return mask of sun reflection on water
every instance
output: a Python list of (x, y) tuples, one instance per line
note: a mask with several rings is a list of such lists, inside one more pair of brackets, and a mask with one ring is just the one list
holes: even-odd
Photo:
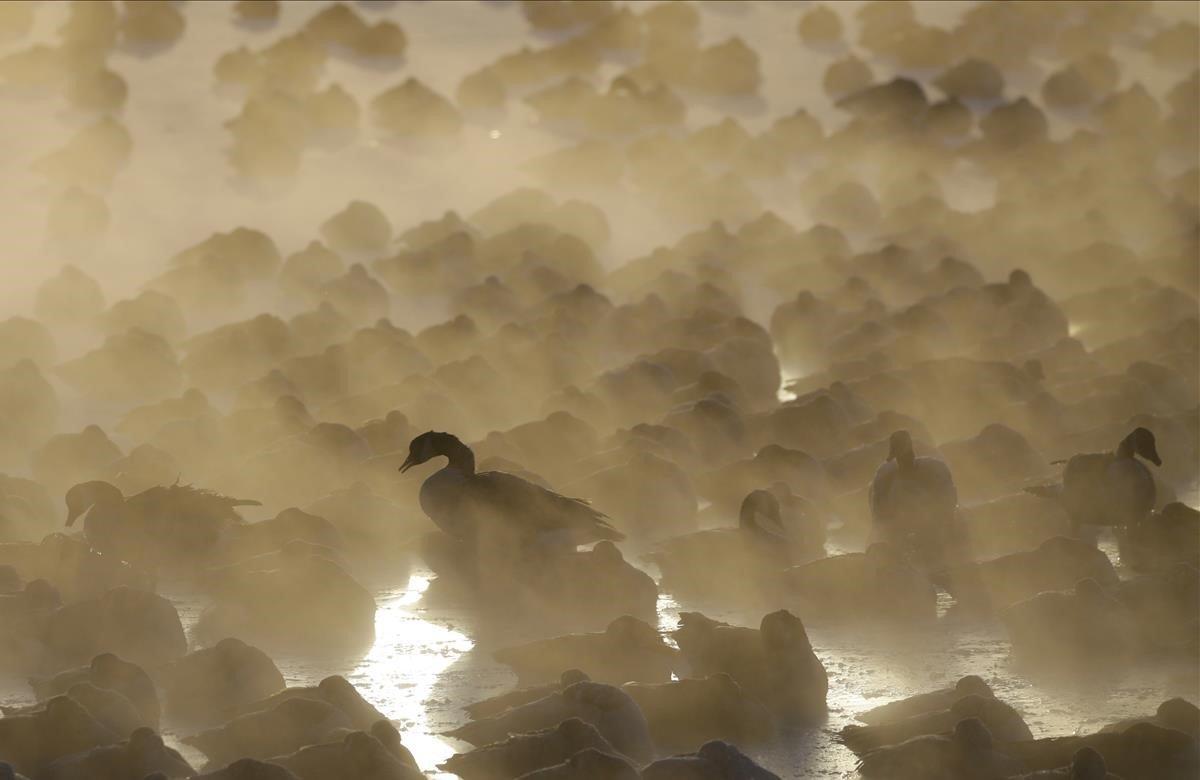
[(391, 598), (379, 597), (376, 618), (376, 640), (370, 651), (358, 664), (350, 675), (351, 681), (390, 718), (396, 721), (403, 735), (403, 740), (423, 768), (432, 768), (455, 752), (451, 744), (436, 734), (436, 728), (430, 719), (428, 701), (433, 695), (441, 674), (475, 646), (473, 641), (465, 634), (445, 623), (431, 620), (418, 604), (430, 583), (431, 577), (414, 574), (405, 589), (397, 590)]

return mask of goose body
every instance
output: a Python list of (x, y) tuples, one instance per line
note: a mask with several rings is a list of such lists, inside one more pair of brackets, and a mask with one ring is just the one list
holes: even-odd
[(885, 538), (900, 543), (903, 548), (914, 549), (926, 560), (940, 558), (944, 546), (955, 532), (958, 496), (952, 475), (946, 464), (936, 458), (915, 456), (908, 431), (898, 431), (890, 437), (888, 458), (876, 471), (869, 489), (869, 503), (873, 522), (878, 533)]
[(567, 497), (513, 474), (496, 471), (476, 472), (474, 455), (470, 448), (451, 434), (430, 431), (414, 438), (401, 472), (439, 456), (447, 456), (448, 464), (426, 479), (420, 490), (419, 499), (423, 511), (443, 531), (460, 540), (471, 538), (480, 533), (505, 529), (515, 532), (521, 541), (568, 548), (601, 540), (621, 541), (625, 536), (612, 526), (604, 515), (581, 499)]
[(1139, 427), (1126, 436), (1113, 452), (1076, 454), (1065, 465), (1061, 485), (1035, 487), (1027, 489), (1036, 495), (1057, 499), (1066, 507), (1074, 527), (1085, 524), (1125, 527), (1139, 523), (1147, 518), (1154, 509), (1157, 493), (1154, 477), (1137, 455), (1156, 465), (1161, 465), (1153, 433), (1145, 428)]

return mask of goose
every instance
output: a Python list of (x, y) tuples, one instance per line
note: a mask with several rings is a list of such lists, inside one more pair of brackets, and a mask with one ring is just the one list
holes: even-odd
[(419, 492), (420, 505), (427, 516), (446, 533), (458, 539), (468, 539), (480, 530), (480, 521), (493, 520), (504, 524), (526, 539), (532, 537), (538, 542), (569, 548), (601, 540), (622, 541), (625, 536), (610, 524), (605, 516), (581, 499), (567, 497), (509, 473), (496, 471), (476, 472), (474, 452), (453, 434), (429, 431), (412, 439), (406, 459), (399, 469), (401, 473), (439, 456), (447, 457), (448, 464), (425, 480)]
[(524, 733), (553, 726), (570, 717), (577, 717), (594, 726), (621, 754), (643, 763), (653, 759), (655, 751), (646, 719), (639, 706), (629, 693), (616, 686), (588, 681), (579, 681), (540, 699), (510, 709), (497, 716), (472, 721), (445, 734), (477, 746), (499, 741), (513, 734)]
[(1015, 776), (1010, 780), (1121, 780), (1117, 775), (1111, 774), (1107, 771), (1107, 765), (1102, 755), (1092, 747), (1083, 747), (1077, 751), (1072, 758), (1069, 765), (1059, 769), (1036, 771), (1032, 773)]
[(968, 718), (958, 722), (949, 735), (928, 735), (918, 736), (898, 744), (875, 749), (866, 753), (859, 762), (858, 768), (864, 778), (878, 778), (888, 780), (925, 780), (932, 777), (952, 777), (958, 780), (990, 780), (1009, 776), (1024, 769), (1020, 762), (994, 749), (992, 736), (986, 725), (977, 718)]
[(334, 730), (351, 726), (349, 719), (341, 710), (325, 702), (312, 699), (286, 699), (271, 709), (239, 716), (218, 727), (182, 739), (183, 744), (196, 748), (207, 756), (211, 766), (219, 766), (243, 757), (264, 759), (293, 752), (304, 746), (321, 742)]
[(825, 714), (828, 689), (828, 674), (813, 650), (802, 621), (786, 610), (779, 610), (763, 617), (758, 630), (725, 624), (695, 612), (681, 612), (679, 625), (672, 635), (692, 672), (698, 676), (726, 673), (774, 714), (785, 717), (816, 717)]
[(633, 699), (644, 714), (653, 740), (664, 751), (690, 752), (711, 740), (721, 739), (758, 744), (772, 736), (775, 731), (774, 719), (766, 707), (749, 694), (728, 674), (718, 673), (701, 678), (688, 677), (661, 683), (625, 683), (622, 687)]
[(876, 531), (886, 538), (899, 542), (902, 548), (909, 549), (927, 563), (938, 563), (944, 558), (947, 545), (956, 533), (958, 496), (951, 472), (943, 461), (930, 457), (918, 457), (914, 454), (911, 436), (907, 429), (893, 432), (889, 440), (889, 450), (886, 461), (877, 469), (869, 488), (869, 504)]
[(779, 776), (762, 767), (735, 746), (720, 740), (714, 740), (704, 744), (694, 753), (660, 759), (643, 769), (643, 780), (680, 780), (684, 779), (723, 780), (780, 780)]
[(176, 750), (165, 745), (161, 736), (150, 729), (142, 727), (132, 732), (127, 739), (119, 743), (95, 747), (89, 750), (61, 757), (48, 765), (36, 776), (48, 780), (116, 780), (129, 777), (142, 777), (156, 771), (169, 778), (193, 777), (195, 772)]
[(1200, 769), (1200, 757), (1197, 753), (1195, 738), (1185, 733), (1148, 722), (1137, 722), (1118, 732), (1104, 732), (1074, 736), (1053, 737), (1009, 743), (1005, 749), (1035, 772), (1054, 770), (1071, 764), (1081, 750), (1090, 749), (1103, 756), (1109, 772), (1127, 780), (1193, 780)]
[[(284, 767), (301, 780), (322, 780), (335, 777), (368, 777), (380, 780), (419, 780), (425, 777), (418, 769), (405, 749), (402, 755), (396, 755), (377, 731), (373, 728), (371, 733), (360, 731), (351, 731), (340, 738), (308, 744), (289, 754), (271, 758), (269, 764)], [(243, 780), (240, 776), (229, 780)], [(261, 780), (274, 780), (265, 777)]]
[(1134, 724), (1141, 722), (1149, 722), (1157, 726), (1182, 732), (1196, 738), (1200, 738), (1200, 708), (1185, 699), (1176, 697), (1162, 702), (1157, 708), (1153, 716), (1125, 719), (1103, 727), (1100, 733), (1121, 733)]
[(195, 556), (199, 550), (212, 550), (225, 527), (243, 522), (236, 511), (236, 507), (261, 505), (258, 501), (232, 498), (188, 485), (157, 486), (126, 498), (117, 487), (105, 481), (95, 480), (74, 485), (65, 493), (68, 512), (66, 526), (71, 527), (82, 516), (84, 520), (84, 536), (97, 551), (144, 562), (145, 556), (160, 552), (185, 557)]
[(454, 754), (438, 768), (457, 775), (467, 780), (504, 780), (565, 762), (578, 752), (590, 748), (612, 755), (619, 754), (596, 728), (578, 718), (568, 718), (552, 728), (509, 737), (505, 741), (487, 745), (468, 752)]
[(1154, 478), (1149, 469), (1136, 456), (1140, 456), (1156, 466), (1161, 466), (1162, 462), (1157, 452), (1154, 434), (1148, 428), (1138, 427), (1126, 436), (1112, 452), (1077, 454), (1067, 460), (1060, 485), (1036, 486), (1025, 488), (1029, 493), (1060, 501), (1069, 511), (1074, 532), (1083, 524), (1125, 527), (1137, 524), (1146, 519), (1154, 508), (1157, 496)]
[(160, 705), (156, 685), (142, 667), (124, 660), (111, 653), (103, 653), (93, 657), (88, 665), (61, 672), (50, 678), (30, 677), (28, 682), (39, 702), (66, 693), (78, 684), (89, 683), (99, 688), (113, 690), (123, 695), (136, 706), (148, 725), (157, 726), (160, 716)]
[(385, 716), (363, 697), (355, 687), (343, 677), (336, 675), (323, 678), (316, 686), (306, 687), (288, 687), (264, 698), (231, 708), (226, 713), (231, 717), (272, 710), (283, 702), (292, 699), (307, 699), (325, 702), (338, 709), (348, 717), (354, 729), (368, 731), (381, 721), (387, 722)]
[[(796, 498), (790, 504), (802, 503), (798, 511), (788, 513), (788, 520), (799, 521), (786, 524), (779, 499), (774, 492), (760, 489), (746, 495), (740, 507), (738, 525), (732, 528), (709, 529), (664, 540), (650, 557), (661, 569), (664, 581), (670, 589), (725, 597), (740, 594), (752, 597), (769, 593), (779, 584), (771, 579), (792, 562), (793, 551), (801, 560), (820, 546), (814, 542), (804, 544), (805, 538), (817, 536), (801, 525), (816, 525), (808, 521), (813, 512), (805, 512), (807, 502)], [(780, 483), (776, 489), (790, 496), (790, 489)]]
[(967, 675), (956, 681), (954, 685), (944, 688), (918, 694), (879, 706), (857, 715), (857, 720), (873, 725), (881, 725), (951, 708), (958, 700), (972, 695), (990, 698), (994, 696), (992, 689), (982, 678), (976, 675)]
[[(138, 708), (125, 696), (118, 691), (98, 687), (88, 682), (80, 682), (70, 687), (65, 695), (83, 706), (98, 723), (120, 737), (126, 737), (140, 728), (149, 727)], [(48, 705), (46, 701), (33, 704), (14, 706), (0, 706), (3, 717), (8, 718), (44, 711)]]
[(1007, 742), (1032, 739), (1032, 733), (1020, 714), (1009, 705), (990, 696), (971, 694), (958, 700), (946, 710), (926, 713), (874, 726), (847, 725), (839, 732), (838, 739), (856, 754), (861, 755), (871, 750), (923, 735), (951, 732), (958, 722), (969, 717), (979, 718), (1000, 742)]
[(561, 674), (558, 681), (541, 685), (520, 688), (467, 705), (464, 709), (471, 720), (490, 718), (500, 715), (511, 708), (517, 708), (558, 692), (578, 682), (590, 680), (590, 676), (578, 669), (568, 669)]
[(177, 660), (162, 671), (163, 688), (169, 708), (173, 714), (191, 720), (216, 720), (227, 709), (266, 697), (285, 688), (284, 678), (271, 658), (259, 648), (249, 645), (234, 637), (226, 637), (213, 646), (195, 651)]

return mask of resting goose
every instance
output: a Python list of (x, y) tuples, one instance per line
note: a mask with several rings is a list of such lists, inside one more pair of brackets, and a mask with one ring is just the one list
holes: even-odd
[(91, 545), (100, 553), (110, 553), (134, 562), (163, 563), (163, 558), (187, 560), (214, 550), (223, 529), (244, 522), (235, 509), (242, 506), (259, 506), (259, 501), (236, 499), (187, 485), (156, 486), (130, 497), (124, 497), (118, 487), (103, 481), (89, 481), (72, 486), (65, 495), (68, 512), (66, 524), (69, 528), (82, 516), (84, 520), (84, 534)]
[(664, 540), (650, 557), (661, 569), (664, 581), (670, 589), (717, 598), (763, 596), (775, 589), (778, 572), (791, 563), (791, 546), (803, 547), (801, 540), (794, 540), (788, 530), (796, 531), (795, 536), (804, 536), (806, 528), (789, 529), (785, 526), (780, 501), (771, 491), (761, 489), (750, 492), (742, 502), (737, 527), (709, 529)]
[(876, 471), (869, 489), (869, 502), (873, 523), (883, 537), (917, 553), (924, 560), (932, 563), (940, 560), (946, 544), (956, 530), (958, 495), (950, 469), (940, 460), (930, 457), (917, 457), (914, 452), (911, 436), (905, 429), (891, 434), (887, 459)]
[(1031, 487), (1026, 490), (1036, 495), (1057, 499), (1068, 509), (1074, 529), (1083, 524), (1127, 527), (1145, 520), (1154, 508), (1157, 496), (1154, 478), (1149, 469), (1135, 456), (1139, 456), (1159, 467), (1162, 462), (1156, 450), (1155, 436), (1148, 428), (1138, 427), (1125, 437), (1113, 452), (1076, 454), (1066, 462), (1061, 485)]
[(447, 457), (448, 464), (425, 480), (420, 490), (419, 499), (423, 511), (442, 530), (459, 540), (472, 537), (485, 517), (505, 524), (523, 537), (571, 548), (601, 540), (623, 541), (624, 536), (607, 521), (606, 517), (583, 500), (564, 496), (509, 473), (496, 471), (476, 472), (474, 452), (452, 434), (430, 431), (413, 438), (408, 456), (399, 470), (403, 472), (439, 456)]

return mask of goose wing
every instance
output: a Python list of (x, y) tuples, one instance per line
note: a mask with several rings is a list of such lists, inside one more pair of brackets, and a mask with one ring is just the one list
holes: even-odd
[(475, 475), (470, 481), (472, 497), (498, 512), (504, 520), (532, 533), (569, 532), (573, 544), (584, 544), (601, 540), (623, 541), (624, 535), (610, 524), (606, 516), (582, 499), (568, 497), (542, 487), (515, 475), (502, 472), (484, 472)]

